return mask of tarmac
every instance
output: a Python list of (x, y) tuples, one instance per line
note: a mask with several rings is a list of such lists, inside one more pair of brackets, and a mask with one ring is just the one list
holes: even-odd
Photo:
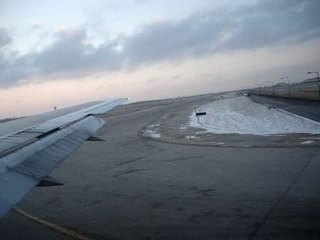
[[(166, 131), (168, 136), (173, 136), (181, 118), (194, 108), (221, 97), (221, 93), (192, 97), (135, 103), (121, 106), (103, 117), (108, 123), (97, 133), (105, 142), (86, 142), (53, 172), (52, 176), (65, 183), (59, 187), (36, 188), (13, 210), (4, 218), (0, 220), (1, 239), (269, 239), (273, 238), (290, 239), (320, 239), (320, 157), (319, 146), (299, 147), (294, 145), (280, 146), (245, 146), (237, 145), (225, 147), (189, 142), (185, 142), (185, 135), (178, 135), (171, 141), (143, 136), (142, 131), (152, 124), (166, 118), (167, 128), (162, 129), (162, 134)], [(240, 136), (238, 142), (247, 141), (247, 136)]]

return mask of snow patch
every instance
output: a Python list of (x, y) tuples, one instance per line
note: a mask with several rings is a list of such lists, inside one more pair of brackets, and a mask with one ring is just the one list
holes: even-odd
[(195, 139), (196, 140), (201, 138), (194, 136), (193, 136), (185, 136), (186, 139)]
[(161, 136), (161, 134), (156, 132), (152, 130), (144, 130), (143, 135), (143, 136), (153, 138), (160, 138)]
[(144, 130), (143, 129), (142, 134), (144, 137), (155, 138), (160, 138), (161, 136), (162, 135), (158, 132), (159, 130), (160, 124), (161, 123), (157, 122), (155, 123), (154, 123), (150, 125)]
[(198, 135), (199, 133), (199, 135), (202, 134), (207, 134), (209, 132), (207, 131), (200, 131), (195, 133)]
[(307, 141), (301, 142), (302, 145), (311, 144), (315, 142), (311, 140)]
[[(195, 110), (189, 118), (189, 126), (204, 129), (209, 132), (221, 134), (229, 134), (233, 133), (242, 134), (267, 135), (297, 133), (303, 133), (320, 134), (320, 124), (312, 120), (281, 110), (275, 109), (271, 109), (261, 104), (251, 101), (249, 98), (241, 96), (232, 98), (218, 100), (202, 106)], [(199, 111), (208, 113), (206, 115), (197, 117), (194, 113)]]
[(224, 145), (224, 142), (211, 142), (211, 143), (219, 145)]
[(150, 125), (149, 124), (148, 128), (153, 128), (161, 126), (160, 125), (160, 123), (155, 123)]
[(186, 131), (188, 129), (188, 125), (182, 124), (180, 124), (180, 128), (179, 129), (183, 131)]

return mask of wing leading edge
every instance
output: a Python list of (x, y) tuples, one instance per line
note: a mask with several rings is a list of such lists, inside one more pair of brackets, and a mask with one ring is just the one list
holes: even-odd
[(4, 216), (8, 210), (17, 204), (30, 190), (44, 179), (61, 163), (85, 141), (95, 133), (100, 128), (105, 124), (104, 120), (94, 115), (102, 114), (110, 110), (116, 106), (126, 101), (128, 99), (118, 99), (118, 100), (96, 104), (88, 108), (53, 119), (13, 134), (4, 137), (0, 139), (0, 217)]

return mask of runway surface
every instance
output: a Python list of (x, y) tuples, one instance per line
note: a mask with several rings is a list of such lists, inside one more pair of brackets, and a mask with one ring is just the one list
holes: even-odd
[[(275, 238), (294, 239), (315, 239), (320, 237), (320, 156), (319, 147), (286, 147), (268, 148), (252, 147), (248, 148), (236, 147), (223, 148), (212, 146), (191, 145), (163, 142), (142, 137), (139, 131), (170, 112), (173, 116), (183, 110), (188, 111), (220, 96), (215, 95), (198, 97), (139, 103), (122, 106), (104, 117), (108, 122), (99, 134), (106, 142), (86, 142), (51, 175), (65, 183), (63, 187), (36, 188), (19, 204), (19, 208), (39, 218), (93, 239), (205, 239), (226, 238), (235, 239)], [(0, 223), (1, 239), (70, 239), (60, 232), (30, 220), (12, 210)]]

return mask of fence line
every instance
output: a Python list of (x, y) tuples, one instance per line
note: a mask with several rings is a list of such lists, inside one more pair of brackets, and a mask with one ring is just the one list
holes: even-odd
[(320, 96), (319, 83), (317, 78), (312, 78), (314, 79), (309, 79), (299, 83), (293, 83), (289, 85), (284, 83), (281, 83), (273, 86), (265, 87), (261, 87), (249, 90), (249, 93), (257, 95), (261, 95), (272, 96), (288, 98), (301, 99), (305, 99), (309, 100), (320, 101)]

